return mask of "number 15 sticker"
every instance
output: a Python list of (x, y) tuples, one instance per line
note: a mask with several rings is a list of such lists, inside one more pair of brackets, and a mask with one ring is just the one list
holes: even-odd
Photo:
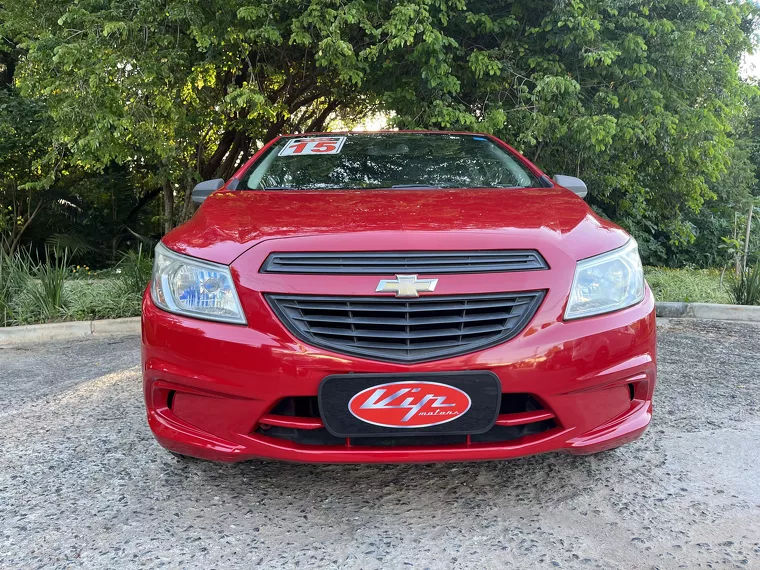
[(318, 137), (296, 138), (290, 139), (288, 143), (277, 155), (281, 157), (288, 156), (316, 155), (323, 154), (339, 154), (346, 139), (345, 135), (337, 137)]

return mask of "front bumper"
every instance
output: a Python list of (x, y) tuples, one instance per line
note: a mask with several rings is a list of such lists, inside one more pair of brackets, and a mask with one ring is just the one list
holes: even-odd
[[(424, 462), (502, 459), (560, 450), (578, 454), (593, 453), (618, 446), (638, 438), (650, 423), (656, 374), (656, 335), (653, 297), (648, 289), (645, 299), (636, 306), (611, 314), (570, 322), (535, 319), (516, 339), (478, 352), (437, 361), (411, 365), (378, 362), (338, 354), (306, 345), (288, 335), (272, 315), (258, 315), (262, 320), (255, 328), (201, 321), (170, 314), (155, 307), (147, 294), (143, 304), (143, 363), (144, 389), (149, 425), (161, 445), (174, 452), (217, 461), (238, 461), (260, 458), (307, 462)], [(552, 418), (540, 431), (498, 441), (474, 441), (468, 436), (461, 442), (374, 446), (350, 441), (308, 443), (267, 434), (281, 433), (267, 428), (278, 425), (305, 430), (320, 429), (320, 419), (273, 416), (272, 411), (284, 398), (315, 397), (321, 380), (330, 374), (367, 373), (441, 372), (462, 370), (490, 370), (500, 378), (504, 395), (529, 395), (546, 413), (533, 412), (533, 419)], [(527, 422), (527, 415), (504, 416), (506, 422)]]

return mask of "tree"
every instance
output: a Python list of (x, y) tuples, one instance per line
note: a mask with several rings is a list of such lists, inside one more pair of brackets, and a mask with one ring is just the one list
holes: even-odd
[(39, 178), (39, 173), (34, 166), (35, 161), (43, 157), (50, 142), (44, 135), (46, 117), (43, 107), (39, 102), (21, 97), (12, 84), (19, 52), (14, 44), (0, 44), (0, 251), (13, 254), (18, 247), (25, 232), (41, 210), (47, 197), (42, 193), (35, 191), (34, 184)]
[(606, 0), (526, 1), (470, 0), (457, 11), (437, 10), (434, 3), (422, 3), (418, 16), (435, 20), (437, 33), (418, 39), (412, 51), (397, 51), (382, 64), (387, 74), (398, 69), (392, 83), (381, 81), (382, 99), (395, 113), (395, 124), (405, 127), (439, 127), (483, 130), (500, 135), (549, 172), (581, 176), (590, 184), (590, 203), (605, 215), (623, 224), (648, 245), (680, 247), (693, 241), (694, 231), (687, 218), (716, 195), (711, 186), (730, 166), (734, 119), (746, 111), (746, 102), (754, 89), (742, 84), (738, 71), (741, 54), (749, 48), (757, 11), (751, 4), (713, 0), (703, 1), (665, 0), (622, 2)]
[[(126, 163), (164, 194), (165, 231), (193, 213), (189, 193), (198, 179), (228, 178), (253, 149), (283, 131), (321, 130), (333, 113), (344, 107), (354, 113), (375, 103), (357, 90), (364, 68), (352, 47), (370, 39), (364, 28), (371, 28), (363, 3), (307, 3), (282, 0), (255, 3), (236, 1), (84, 1), (74, 3), (38, 2), (32, 10), (27, 2), (6, 2), (6, 14), (27, 51), (17, 80), (25, 95), (44, 99), (55, 123), (54, 140), (88, 169), (101, 169), (113, 162)], [(183, 200), (182, 212), (175, 212), (175, 194), (180, 189)], [(57, 160), (53, 149), (46, 158), (48, 164)]]
[(23, 95), (44, 102), (52, 122), (51, 144), (40, 163), (50, 168), (63, 155), (84, 169), (97, 170), (116, 162), (126, 166), (146, 192), (162, 193), (165, 231), (193, 213), (189, 193), (197, 180), (229, 176), (253, 150), (279, 133), (324, 129), (333, 116), (356, 116), (379, 108), (391, 113), (397, 126), (488, 131), (507, 139), (550, 173), (580, 174), (590, 185), (592, 206), (631, 230), (654, 257), (693, 241), (692, 215), (717, 194), (711, 185), (729, 169), (735, 118), (745, 107), (746, 89), (738, 75), (739, 56), (750, 46), (757, 10), (751, 4), (712, 0), (564, 0), (376, 0), (81, 0), (75, 2), (6, 0), (2, 8), (6, 32), (25, 49), (15, 76)]

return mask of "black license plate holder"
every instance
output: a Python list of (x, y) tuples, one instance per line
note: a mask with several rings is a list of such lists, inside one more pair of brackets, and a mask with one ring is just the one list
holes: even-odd
[[(320, 414), (326, 429), (334, 436), (346, 437), (445, 435), (473, 435), (485, 433), (493, 427), (499, 412), (501, 396), (501, 380), (491, 371), (463, 371), (457, 372), (383, 374), (338, 374), (325, 377), (319, 387), (318, 397)], [(394, 386), (382, 386), (397, 384), (403, 388), (408, 383), (421, 383), (421, 393), (430, 392), (434, 398), (439, 385), (445, 386), (437, 393), (449, 393), (454, 395), (454, 399), (462, 397), (444, 387), (449, 387), (465, 393), (470, 400), (470, 407), (459, 416), (441, 423), (419, 427), (393, 427), (386, 425), (377, 425), (357, 416), (349, 407), (353, 398), (362, 394), (374, 395), (376, 391), (367, 391), (374, 387), (385, 390), (376, 402), (382, 402), (384, 398), (397, 392)], [(391, 404), (402, 403), (407, 396), (418, 397), (410, 392), (393, 400)], [(441, 406), (452, 405), (443, 400)], [(428, 403), (427, 414), (431, 413)], [(356, 410), (363, 415), (367, 412)], [(409, 405), (416, 403), (414, 398)], [(433, 421), (437, 419), (419, 421)]]

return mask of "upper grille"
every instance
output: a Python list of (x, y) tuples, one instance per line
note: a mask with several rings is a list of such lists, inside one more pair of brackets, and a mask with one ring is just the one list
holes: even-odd
[(518, 334), (532, 317), (543, 299), (544, 291), (531, 292), (425, 297), (417, 299), (398, 299), (394, 297), (344, 297), (267, 294), (266, 298), (286, 327), (298, 338), (310, 344), (337, 352), (384, 361), (410, 363), (439, 359), (471, 352), (508, 340)]
[(547, 269), (548, 265), (542, 256), (535, 250), (485, 250), (481, 251), (438, 251), (434, 252), (416, 251), (394, 252), (283, 252), (270, 254), (261, 267), (261, 271), (267, 273), (381, 275), (403, 273), (444, 274), (523, 271)]

